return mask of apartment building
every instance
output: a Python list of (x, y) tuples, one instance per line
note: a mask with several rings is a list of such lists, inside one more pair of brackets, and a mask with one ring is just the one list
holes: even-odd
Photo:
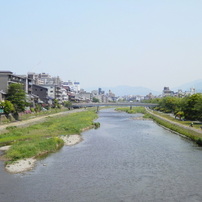
[(23, 85), (24, 87), (24, 89), (27, 94), (31, 94), (32, 92), (32, 87), (31, 89), (32, 84), (32, 80), (28, 78), (25, 76), (14, 75), (13, 72), (9, 71), (0, 71), (0, 91), (4, 92), (2, 93), (7, 93), (9, 85), (12, 83), (19, 83)]
[(48, 89), (42, 86), (41, 86), (34, 84), (32, 86), (32, 94), (38, 97), (38, 98), (37, 102), (46, 103), (48, 103)]
[(48, 98), (51, 100), (57, 99), (59, 102), (59, 103), (62, 102), (62, 92), (61, 87), (60, 87), (56, 85), (52, 85), (47, 84), (43, 85), (39, 85), (47, 89)]

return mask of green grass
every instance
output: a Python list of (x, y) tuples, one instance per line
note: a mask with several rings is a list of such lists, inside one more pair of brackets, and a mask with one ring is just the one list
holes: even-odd
[[(178, 119), (176, 119), (168, 114), (156, 111), (152, 111), (152, 113), (153, 113), (160, 116), (175, 122), (183, 125), (188, 126), (193, 122), (189, 120), (185, 121), (182, 121)], [(194, 124), (193, 127), (197, 129), (199, 129), (202, 125), (202, 124)]]
[(68, 110), (67, 108), (60, 108), (62, 109), (57, 108), (53, 108), (45, 111), (36, 112), (28, 114), (23, 114), (20, 116), (20, 120), (25, 120), (35, 117), (47, 115), (53, 114), (65, 111), (69, 111)]
[(131, 107), (122, 107), (120, 108), (116, 108), (117, 111), (123, 111), (130, 114), (138, 113), (142, 113), (145, 114), (146, 112), (145, 108), (143, 107), (132, 107), (132, 109), (129, 108)]
[[(154, 121), (163, 126), (172, 130), (173, 131), (174, 131), (187, 137), (198, 144), (198, 145), (202, 145), (202, 134), (198, 132), (191, 130), (191, 127), (190, 129), (184, 128), (180, 126), (176, 125), (165, 120), (163, 120), (155, 116), (156, 115), (149, 114), (148, 116), (154, 120)], [(164, 117), (165, 119), (165, 116), (161, 116)], [(185, 125), (187, 125), (186, 122)]]
[(25, 141), (20, 141), (15, 144), (6, 152), (6, 157), (10, 160), (6, 162), (8, 164), (20, 159), (32, 157), (36, 157), (44, 154), (47, 153), (53, 152), (57, 150), (63, 146), (64, 144), (63, 140), (59, 138), (55, 137), (47, 139), (42, 138)]
[[(92, 121), (97, 118), (97, 114), (92, 110), (87, 111), (79, 112), (61, 116), (53, 117), (47, 117), (47, 121), (24, 128), (7, 127), (8, 132), (0, 135), (0, 146), (11, 144), (12, 146), (10, 150), (6, 153), (6, 157), (13, 161), (23, 158), (27, 158), (33, 156), (37, 156), (46, 151), (49, 152), (54, 151), (61, 143), (56, 137), (63, 135), (80, 134), (84, 128), (90, 127), (94, 128), (96, 124)], [(62, 141), (64, 140), (59, 140)]]

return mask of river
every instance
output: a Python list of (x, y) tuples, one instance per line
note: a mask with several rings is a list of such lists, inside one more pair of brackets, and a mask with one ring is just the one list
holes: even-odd
[(4, 171), (3, 162), (0, 162), (0, 202), (105, 202), (156, 202), (160, 201), (173, 202), (197, 202), (202, 201), (202, 149), (193, 143), (161, 127), (152, 121), (137, 119), (142, 115), (138, 114), (128, 114), (121, 112), (117, 112), (112, 109), (107, 109), (99, 112), (99, 117), (97, 121), (102, 125), (99, 129), (86, 131), (82, 134), (84, 140), (80, 143), (74, 146), (64, 147), (59, 151), (50, 155), (44, 159), (39, 160), (36, 166), (33, 170), (23, 174), (10, 174)]

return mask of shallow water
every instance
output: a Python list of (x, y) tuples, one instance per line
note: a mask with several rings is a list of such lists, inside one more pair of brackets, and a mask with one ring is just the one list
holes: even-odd
[(100, 111), (98, 122), (102, 123), (100, 129), (87, 131), (83, 135), (84, 141), (74, 146), (68, 147), (64, 147), (58, 152), (53, 154), (42, 160), (38, 161), (37, 166), (31, 171), (24, 174), (10, 174), (4, 171), (3, 162), (0, 162), (0, 202), (30, 202), (47, 201), (62, 202), (66, 201), (71, 202), (127, 202), (166, 201), (187, 202), (202, 201), (202, 196), (201, 192), (202, 184), (202, 152), (201, 148), (185, 139), (162, 128), (150, 120), (137, 120), (133, 118), (141, 115), (131, 115), (124, 113), (116, 112), (111, 109)]

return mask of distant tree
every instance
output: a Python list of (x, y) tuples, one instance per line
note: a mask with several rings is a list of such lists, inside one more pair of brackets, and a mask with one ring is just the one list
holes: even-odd
[(195, 120), (202, 120), (202, 94), (196, 93), (198, 94), (196, 94), (183, 98), (183, 104), (184, 102), (182, 110), (184, 113), (184, 115), (186, 119)]
[(170, 113), (170, 112), (175, 113), (178, 111), (179, 111), (180, 107), (180, 98), (174, 97), (168, 96), (170, 97), (164, 97), (160, 100), (159, 101), (159, 106), (162, 110), (162, 111)]
[(65, 108), (66, 106), (69, 110), (71, 108), (72, 104), (70, 101), (64, 101), (63, 103)]
[(96, 102), (96, 103), (100, 101), (98, 100), (100, 99), (93, 97), (92, 102)]
[(58, 100), (56, 99), (54, 99), (53, 104), (53, 108), (61, 108), (61, 105), (60, 105)]
[(23, 85), (18, 83), (12, 83), (14, 84), (10, 84), (9, 86), (7, 95), (6, 100), (10, 101), (13, 105), (14, 107), (13, 114), (15, 119), (18, 120), (19, 118), (19, 112), (23, 112), (24, 111), (26, 106), (27, 106), (26, 98), (26, 94), (24, 90)]
[(40, 104), (36, 104), (34, 110), (36, 113), (41, 111), (42, 110), (42, 106)]
[(184, 118), (184, 112), (180, 111), (179, 111), (175, 113), (175, 118), (178, 117), (181, 121), (183, 116)]
[(202, 121), (202, 96), (200, 93), (200, 96), (199, 96), (197, 101), (194, 107), (197, 112), (197, 120), (198, 120)]

